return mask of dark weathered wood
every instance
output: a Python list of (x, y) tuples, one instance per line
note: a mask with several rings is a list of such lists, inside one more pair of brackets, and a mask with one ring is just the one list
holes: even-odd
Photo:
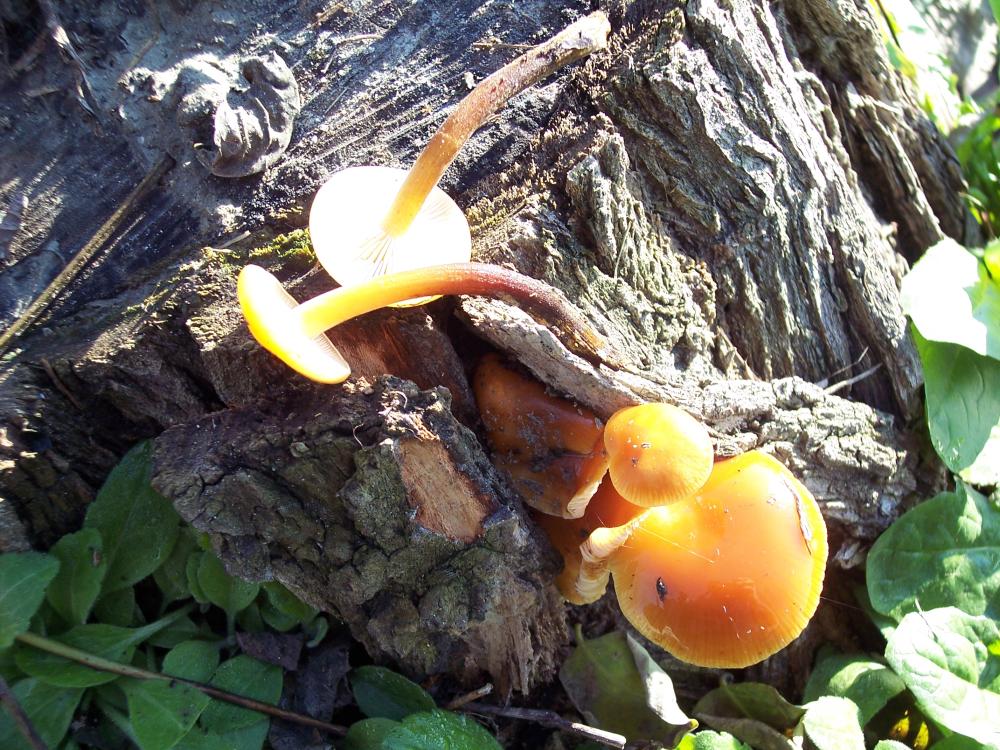
[[(908, 422), (919, 406), (920, 373), (897, 298), (900, 273), (930, 242), (968, 232), (955, 159), (888, 62), (868, 1), (604, 2), (614, 27), (610, 49), (518, 97), (470, 141), (443, 179), (473, 223), (475, 259), (506, 263), (560, 288), (622, 353), (622, 368), (597, 367), (568, 353), (551, 333), (505, 304), (463, 299), (458, 322), (449, 316), (455, 302), (372, 316), (333, 333), (355, 368), (354, 386), (318, 389), (295, 378), (248, 337), (233, 299), (234, 270), (275, 232), (297, 227), (317, 185), (336, 168), (367, 163), (407, 166), (466, 89), (465, 74), (480, 79), (591, 8), (589, 3), (534, 0), (486, 5), (471, 0), (251, 3), (172, 2), (125, 5), (60, 2), (60, 14), (86, 67), (99, 110), (100, 136), (73, 95), (74, 71), (51, 49), (0, 82), (0, 207), (24, 190), (29, 202), (0, 275), (0, 317), (13, 320), (117, 206), (164, 152), (177, 164), (96, 252), (94, 260), (3, 361), (0, 382), (0, 547), (45, 546), (76, 525), (107, 471), (134, 440), (158, 436), (159, 485), (197, 527), (207, 530), (234, 573), (278, 579), (341, 616), (371, 652), (418, 675), (440, 670), (470, 681), (483, 671), (508, 688), (524, 690), (547, 675), (565, 641), (562, 617), (531, 527), (469, 432), (477, 417), (463, 372), (490, 345), (519, 360), (548, 385), (603, 414), (638, 400), (667, 399), (708, 421), (722, 455), (759, 446), (784, 459), (815, 493), (831, 526), (833, 581), (862, 562), (867, 547), (915, 490), (937, 482), (934, 472), (917, 473)], [(302, 104), (286, 154), (264, 174), (230, 181), (207, 174), (177, 113), (206, 65), (235, 76), (242, 59), (276, 50), (297, 78)], [(305, 257), (264, 258), (300, 300), (330, 285)], [(756, 672), (790, 686), (792, 667), (809, 663), (815, 634)], [(818, 618), (820, 633), (850, 640), (853, 621), (835, 614)], [(224, 252), (201, 252), (245, 231), (253, 234)], [(497, 593), (512, 582), (517, 592), (509, 602)], [(417, 383), (386, 381), (387, 372)]]

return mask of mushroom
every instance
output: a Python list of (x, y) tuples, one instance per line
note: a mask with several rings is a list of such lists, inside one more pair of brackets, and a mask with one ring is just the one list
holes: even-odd
[(423, 295), (464, 294), (507, 298), (560, 332), (566, 346), (592, 361), (610, 357), (604, 340), (558, 291), (541, 282), (510, 270), (487, 264), (461, 263), (417, 269), (380, 277), (361, 284), (336, 289), (299, 304), (284, 289), (272, 274), (255, 264), (244, 267), (238, 279), (238, 298), (251, 333), (262, 346), (301, 374), (322, 383), (341, 383), (350, 376), (350, 366), (325, 335), (325, 331), (349, 319), (396, 302)]
[(704, 425), (679, 408), (666, 403), (645, 403), (619, 410), (609, 419), (604, 432), (604, 440), (611, 480), (618, 491), (630, 502), (646, 507), (662, 505), (688, 497), (703, 485), (711, 473), (714, 455), (712, 442)]
[(516, 487), (528, 505), (547, 514), (568, 518), (579, 518), (606, 473), (607, 464), (603, 449), (602, 424), (594, 414), (547, 393), (543, 385), (503, 364), (498, 356), (490, 354), (482, 359), (473, 378), (473, 389), (497, 467), (508, 471)]
[[(435, 185), (469, 137), (512, 96), (548, 76), (552, 72), (605, 46), (611, 28), (605, 15), (599, 11), (584, 17), (544, 43), (528, 51), (481, 82), (457, 106), (433, 136), (409, 171), (385, 167), (354, 167), (337, 172), (318, 191), (310, 213), (310, 233), (318, 259), (333, 278), (343, 285), (353, 285), (383, 274), (437, 264), (468, 261), (472, 252), (468, 224), (457, 204)], [(419, 304), (427, 299), (399, 301), (393, 304)]]
[(679, 659), (705, 667), (741, 668), (762, 660), (786, 646), (801, 632), (817, 607), (823, 582), (828, 551), (825, 522), (812, 495), (778, 460), (754, 450), (716, 464), (707, 483), (690, 499), (647, 510), (621, 526), (595, 529), (581, 547), (582, 571), (589, 574), (575, 585), (586, 590), (605, 565), (610, 571), (621, 610), (637, 630)]

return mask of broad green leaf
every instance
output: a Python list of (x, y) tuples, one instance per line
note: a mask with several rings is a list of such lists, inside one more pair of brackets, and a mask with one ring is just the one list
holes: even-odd
[(871, 603), (876, 610), (897, 620), (916, 609), (916, 603), (927, 609), (953, 605), (972, 615), (984, 614), (995, 619), (1000, 618), (1000, 512), (994, 504), (971, 488), (960, 487), (953, 493), (943, 493), (917, 506), (898, 519), (873, 545), (867, 560), (867, 582)]
[(704, 730), (696, 733), (685, 735), (676, 750), (751, 750), (750, 747), (733, 736), (724, 732), (720, 733), (709, 730)]
[(162, 671), (166, 674), (197, 682), (207, 682), (215, 672), (219, 663), (219, 649), (217, 645), (204, 641), (193, 640), (180, 643), (169, 651), (164, 658)]
[(296, 625), (310, 621), (317, 614), (317, 610), (304, 603), (280, 583), (272, 581), (261, 584), (267, 602), (261, 606), (261, 614), (264, 620), (274, 629), (283, 632), (290, 629)]
[(209, 604), (209, 599), (202, 589), (198, 579), (198, 573), (201, 566), (201, 562), (203, 557), (210, 554), (203, 551), (194, 551), (188, 557), (185, 566), (185, 573), (189, 589), (192, 597), (200, 604)]
[(12, 644), (16, 636), (28, 630), (31, 619), (44, 599), (47, 587), (57, 574), (59, 567), (58, 559), (49, 555), (35, 552), (0, 554), (0, 649), (6, 649)]
[(904, 617), (888, 644), (885, 658), (906, 684), (927, 717), (954, 731), (988, 745), (1000, 746), (1000, 671), (996, 654), (991, 653), (991, 648), (1000, 644), (1000, 630), (996, 622), (986, 617), (969, 615), (952, 606), (928, 611), (912, 613)]
[(233, 618), (240, 611), (248, 606), (257, 596), (261, 584), (247, 582), (229, 575), (220, 560), (213, 553), (204, 553), (201, 557), (197, 575), (201, 590), (210, 602), (222, 609)]
[[(130, 663), (135, 647), (174, 622), (179, 616), (175, 613), (143, 627), (133, 629), (97, 623), (78, 626), (52, 640), (83, 652), (119, 663)], [(15, 655), (17, 666), (26, 673), (50, 684), (62, 687), (89, 687), (110, 682), (118, 677), (114, 673), (98, 671), (60, 656), (21, 644)]]
[(982, 486), (1000, 485), (1000, 390), (995, 385), (1000, 382), (1000, 360), (982, 356), (964, 347), (953, 344), (928, 341), (915, 332), (915, 338), (924, 370), (926, 411), (931, 439), (936, 451), (948, 467), (967, 481)]
[(154, 491), (150, 484), (152, 443), (147, 441), (138, 445), (128, 452), (110, 474), (88, 509), (84, 526), (98, 529), (103, 540), (108, 569), (104, 582), (104, 591), (108, 592), (132, 585), (153, 572), (169, 556), (178, 533), (180, 520), (169, 501)]
[(157, 647), (170, 649), (185, 641), (201, 638), (211, 639), (215, 637), (207, 625), (198, 625), (189, 617), (181, 617), (167, 628), (148, 639), (149, 644)]
[(669, 746), (675, 745), (684, 734), (696, 726), (677, 706), (672, 684), (668, 675), (653, 662), (641, 647), (623, 632), (614, 632), (587, 641), (578, 633), (578, 646), (561, 666), (559, 678), (573, 705), (589, 720), (603, 729), (621, 734), (632, 740), (657, 740)]
[(266, 718), (249, 726), (223, 733), (215, 733), (207, 731), (198, 724), (175, 746), (175, 750), (260, 750), (267, 736), (270, 721)]
[(189, 526), (182, 526), (174, 546), (164, 563), (154, 571), (153, 578), (163, 594), (164, 600), (167, 603), (192, 597), (186, 570), (188, 559), (199, 547)]
[(359, 708), (366, 716), (374, 718), (384, 718), (398, 721), (411, 714), (436, 708), (434, 700), (423, 688), (406, 678), (386, 668), (375, 666), (363, 666), (352, 671), (350, 678), (352, 691)]
[(434, 710), (416, 713), (407, 717), (383, 739), (382, 746), (383, 750), (503, 750), (492, 735), (470, 717), (438, 709)]
[(133, 625), (136, 618), (136, 606), (135, 591), (133, 587), (126, 587), (109, 593), (101, 597), (94, 608), (94, 616), (99, 622), (126, 627)]
[[(47, 746), (55, 747), (64, 737), (83, 692), (79, 689), (68, 689), (51, 686), (32, 678), (22, 680), (11, 686), (12, 693)], [(5, 708), (0, 708), (0, 747), (4, 750), (32, 750), (8, 712)]]
[[(225, 691), (274, 705), (279, 701), (282, 690), (282, 670), (278, 667), (261, 662), (245, 655), (238, 655), (222, 664), (216, 671), (209, 684)], [(202, 714), (200, 724), (211, 733), (222, 734), (253, 726), (261, 720), (261, 713), (216, 700), (211, 702)]]
[(817, 750), (865, 750), (865, 739), (859, 719), (859, 711), (857, 705), (847, 698), (831, 696), (824, 696), (804, 706), (806, 712), (802, 720), (803, 731)]
[(142, 750), (168, 750), (187, 734), (211, 699), (203, 693), (183, 683), (145, 680), (124, 679), (119, 683), (126, 695), (129, 714), (129, 719)]
[(983, 744), (960, 734), (954, 734), (933, 744), (929, 750), (983, 750)]
[(801, 750), (801, 744), (794, 742), (783, 733), (757, 719), (719, 716), (695, 712), (695, 716), (706, 725), (716, 730), (730, 734), (756, 750)]
[(957, 344), (986, 357), (1000, 358), (1000, 286), (990, 278), (984, 265), (970, 252), (953, 240), (946, 238), (930, 248), (903, 279), (901, 287), (901, 300), (904, 311), (913, 321), (922, 336), (927, 340)]
[(70, 625), (82, 625), (87, 621), (91, 610), (98, 597), (107, 568), (107, 562), (102, 553), (102, 539), (97, 529), (86, 528), (64, 536), (51, 548), (50, 553), (60, 561), (60, 569), (46, 591), (46, 598), (55, 611)]
[(382, 750), (385, 738), (395, 729), (400, 726), (400, 722), (382, 718), (368, 718), (354, 723), (348, 730), (343, 743), (343, 750)]
[(804, 709), (785, 700), (776, 689), (769, 685), (749, 682), (724, 685), (711, 691), (700, 699), (694, 707), (694, 714), (707, 714), (718, 717), (745, 718), (759, 721), (780, 732), (785, 732), (795, 727), (804, 715)]
[(856, 704), (860, 713), (860, 722), (863, 727), (894, 697), (907, 689), (899, 677), (884, 664), (859, 655), (831, 654), (820, 660), (810, 675), (804, 691), (803, 702), (810, 702), (826, 695), (848, 698)]
[(909, 746), (901, 742), (894, 740), (880, 740), (875, 746), (874, 750), (912, 750)]

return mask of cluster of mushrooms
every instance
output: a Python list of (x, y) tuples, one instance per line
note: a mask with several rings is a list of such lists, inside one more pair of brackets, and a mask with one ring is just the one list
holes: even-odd
[[(557, 584), (568, 601), (587, 604), (602, 596), (611, 577), (624, 614), (641, 633), (680, 659), (704, 666), (738, 668), (762, 660), (795, 639), (817, 607), (827, 556), (826, 529), (815, 500), (781, 463), (757, 451), (716, 462), (706, 428), (686, 413), (668, 404), (645, 404), (618, 411), (603, 426), (594, 415), (546, 393), (544, 387), (489, 356), (474, 377), (474, 388), (497, 465), (507, 471), (566, 562)], [(310, 213), (310, 233), (319, 261), (341, 287), (299, 304), (272, 274), (255, 264), (244, 267), (238, 279), (238, 298), (251, 333), (261, 345), (302, 375), (322, 383), (341, 383), (351, 375), (350, 366), (325, 333), (343, 321), (385, 306), (411, 306), (452, 294), (504, 297), (559, 331), (566, 346), (590, 359), (601, 359), (606, 347), (600, 334), (554, 288), (526, 276), (489, 264), (470, 263), (472, 239), (463, 212), (436, 184), (465, 141), (510, 97), (564, 65), (605, 46), (610, 28), (603, 12), (588, 15), (483, 80), (449, 115), (409, 171), (383, 167), (354, 167), (337, 172), (318, 192)]]
[(611, 577), (622, 612), (639, 632), (683, 661), (709, 667), (737, 668), (756, 663), (786, 646), (800, 633), (817, 608), (827, 560), (826, 528), (817, 504), (807, 489), (778, 460), (757, 450), (716, 462), (707, 428), (683, 410), (665, 403), (647, 403), (619, 410), (603, 426), (593, 413), (548, 394), (542, 385), (489, 356), (479, 366), (472, 383), (497, 466), (507, 471), (565, 563), (556, 584), (567, 601), (582, 605), (601, 598)]

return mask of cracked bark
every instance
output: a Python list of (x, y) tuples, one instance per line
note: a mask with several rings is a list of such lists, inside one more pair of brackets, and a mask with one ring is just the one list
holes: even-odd
[[(270, 17), (262, 6), (233, 8), (241, 54), (264, 53), (269, 45), (253, 24), (303, 45), (282, 48), (305, 102), (285, 158), (260, 179), (225, 181), (208, 176), (157, 99), (169, 68), (207, 31), (183, 23), (143, 53), (163, 70), (136, 68), (135, 51), (116, 51), (90, 77), (99, 104), (130, 115), (102, 135), (60, 126), (74, 111), (47, 112), (25, 94), (26, 76), (68, 76), (54, 55), (4, 85), (12, 136), (4, 144), (2, 198), (27, 184), (31, 202), (0, 278), (0, 314), (10, 319), (18, 290), (42, 271), (46, 242), (77, 248), (145, 171), (157, 149), (172, 153), (178, 164), (151, 196), (133, 209), (94, 263), (2, 363), (0, 393), (0, 547), (46, 546), (75, 526), (107, 471), (134, 440), (157, 437), (157, 485), (193, 525), (208, 532), (231, 572), (253, 578), (277, 578), (315, 605), (338, 613), (371, 654), (418, 677), (441, 671), (468, 682), (485, 673), (506, 689), (527, 690), (548, 678), (567, 639), (563, 611), (550, 584), (555, 564), (473, 432), (478, 420), (465, 375), (478, 353), (492, 346), (521, 362), (545, 384), (606, 416), (622, 405), (659, 398), (682, 405), (711, 425), (720, 455), (761, 447), (783, 459), (815, 493), (832, 528), (831, 590), (845, 591), (868, 546), (916, 491), (938, 481), (910, 447), (921, 376), (898, 303), (897, 284), (906, 264), (945, 233), (963, 240), (967, 230), (955, 160), (886, 60), (879, 34), (864, 0), (763, 2), (605, 3), (614, 27), (611, 49), (516, 100), (469, 144), (444, 181), (472, 219), (476, 259), (506, 263), (557, 286), (606, 332), (623, 357), (623, 368), (596, 367), (568, 353), (551, 333), (508, 305), (475, 299), (375, 314), (334, 332), (357, 377), (345, 388), (316, 387), (293, 377), (249, 340), (234, 303), (233, 273), (267, 232), (286, 231), (326, 173), (354, 163), (407, 164), (459, 96), (464, 71), (480, 78), (513, 55), (508, 47), (472, 45), (503, 29), (505, 45), (537, 41), (585, 6), (540, 0), (488, 6), (459, 1), (369, 4), (317, 23), (318, 1)], [(788, 688), (801, 678), (817, 641), (852, 639), (852, 623), (824, 606), (808, 636), (754, 673)], [(256, 259), (275, 268), (300, 300), (329, 286), (308, 261)], [(88, 28), (115, 37), (126, 23), (110, 6)], [(245, 226), (256, 234), (225, 252), (199, 250)], [(828, 387), (877, 365), (876, 373), (833, 394)], [(47, 168), (27, 143), (66, 155)], [(192, 1), (183, 12), (196, 19), (211, 4)], [(83, 10), (62, 12), (71, 33)]]

